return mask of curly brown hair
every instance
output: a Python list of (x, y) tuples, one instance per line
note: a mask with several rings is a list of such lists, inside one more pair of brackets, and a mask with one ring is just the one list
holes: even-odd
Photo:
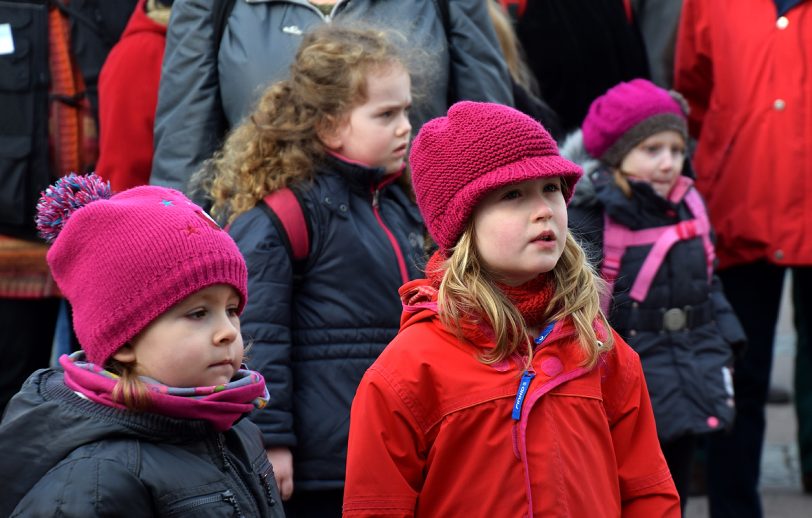
[(311, 179), (315, 162), (325, 157), (325, 148), (318, 136), (334, 130), (354, 107), (366, 101), (366, 77), (372, 71), (386, 71), (392, 67), (408, 68), (404, 58), (385, 32), (367, 27), (328, 24), (315, 29), (304, 37), (291, 67), (289, 79), (275, 83), (265, 90), (252, 114), (230, 133), (221, 149), (206, 166), (213, 169), (214, 177), (200, 182), (213, 201), (212, 214), (221, 221), (231, 222), (239, 215), (251, 209), (267, 194), (296, 182)]

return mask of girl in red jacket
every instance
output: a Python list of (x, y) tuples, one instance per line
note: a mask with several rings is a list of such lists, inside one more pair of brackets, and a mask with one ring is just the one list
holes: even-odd
[(566, 206), (582, 170), (560, 156), (552, 138), (537, 122), (513, 109), (496, 104), (461, 102), (451, 107), (447, 116), (427, 122), (415, 139), (410, 156), (417, 201), (431, 235), (439, 247), (426, 268), (427, 278), (407, 283), (400, 290), (404, 306), (400, 333), (366, 373), (352, 405), (344, 506), (344, 516), (573, 516), (578, 517), (679, 516), (679, 500), (659, 446), (647, 391), (638, 356), (609, 327), (599, 309), (599, 282), (567, 228)]

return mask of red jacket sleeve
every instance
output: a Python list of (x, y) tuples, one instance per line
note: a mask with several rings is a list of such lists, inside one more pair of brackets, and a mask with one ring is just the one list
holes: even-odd
[(637, 354), (615, 333), (615, 349), (608, 354), (604, 367), (605, 375), (603, 386), (604, 402), (609, 420), (616, 458), (621, 496), (622, 513), (623, 518), (668, 517), (679, 518), (681, 514), (679, 498), (668, 467), (660, 449), (654, 417), (641, 365)]
[(677, 36), (674, 77), (674, 88), (686, 98), (690, 106), (689, 121), (690, 132), (693, 137), (699, 138), (704, 117), (707, 112), (713, 86), (712, 59), (709, 28), (706, 17), (703, 13), (704, 0), (684, 0)]
[(398, 390), (374, 364), (362, 379), (353, 402), (351, 412), (343, 513), (343, 517), (413, 517), (418, 492), (422, 485), (425, 460), (424, 436), (412, 414), (398, 394)]

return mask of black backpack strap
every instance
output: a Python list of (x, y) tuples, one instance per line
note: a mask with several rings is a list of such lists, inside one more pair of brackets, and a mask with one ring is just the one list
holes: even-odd
[[(450, 29), (451, 29), (448, 0), (433, 0), (436, 6), (440, 16), (447, 44), (449, 55), (449, 59), (451, 59), (452, 48), (451, 50)], [(457, 101), (457, 94), (454, 87), (453, 78), (449, 72), (449, 81), (446, 94), (447, 98), (447, 105), (449, 106)]]
[[(216, 51), (219, 51), (222, 38), (223, 37), (228, 18), (234, 6), (236, 0), (219, 0), (214, 3), (211, 13), (212, 25), (214, 29), (214, 46)], [(215, 56), (218, 54), (215, 51)]]

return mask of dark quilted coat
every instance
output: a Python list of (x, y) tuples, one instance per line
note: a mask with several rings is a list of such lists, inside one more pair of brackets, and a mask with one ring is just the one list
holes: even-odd
[(39, 370), (32, 375), (9, 404), (0, 427), (0, 516), (125, 517), (169, 516), (186, 517), (284, 517), (271, 466), (263, 450), (258, 430), (245, 418), (225, 433), (218, 433), (205, 421), (176, 419), (149, 413), (135, 413), (101, 405), (80, 397), (66, 386), (62, 370)]
[(398, 331), (401, 311), (398, 289), (404, 282), (395, 248), (386, 230), (398, 244), (409, 280), (420, 275), (423, 237), (422, 220), (415, 205), (397, 184), (388, 184), (377, 193), (380, 222), (373, 211), (373, 193), (383, 180), (383, 169), (368, 169), (331, 158), (317, 169), (313, 182), (297, 186), (310, 227), (310, 253), (304, 264), (294, 265), (279, 233), (263, 203), (236, 218), (229, 230), (247, 261), (249, 301), (241, 318), (242, 332), (247, 343), (252, 342), (249, 365), (264, 375), (272, 398), (265, 409), (255, 412), (251, 418), (261, 427), (266, 447), (287, 446), (293, 450), (295, 487), (305, 490), (323, 490), (343, 488), (350, 406), (363, 374)]
[[(674, 243), (655, 276), (645, 300), (639, 303), (631, 300), (628, 293), (651, 248), (647, 245), (628, 248), (622, 258), (609, 315), (610, 323), (640, 355), (652, 401), (659, 436), (664, 443), (688, 434), (705, 433), (732, 425), (734, 414), (731, 371), (734, 349), (744, 345), (745, 335), (723, 292), (717, 275), (708, 281), (706, 254), (702, 238), (695, 238)], [(585, 178), (575, 189), (580, 191), (569, 208), (570, 228), (600, 268), (603, 249), (604, 212), (632, 230), (671, 225), (693, 217), (684, 200), (675, 204), (658, 196), (648, 184), (632, 181), (633, 197), (627, 198), (613, 181), (609, 171), (598, 169)], [(688, 307), (706, 309), (689, 314), (688, 328), (669, 332), (656, 323), (666, 309)]]

